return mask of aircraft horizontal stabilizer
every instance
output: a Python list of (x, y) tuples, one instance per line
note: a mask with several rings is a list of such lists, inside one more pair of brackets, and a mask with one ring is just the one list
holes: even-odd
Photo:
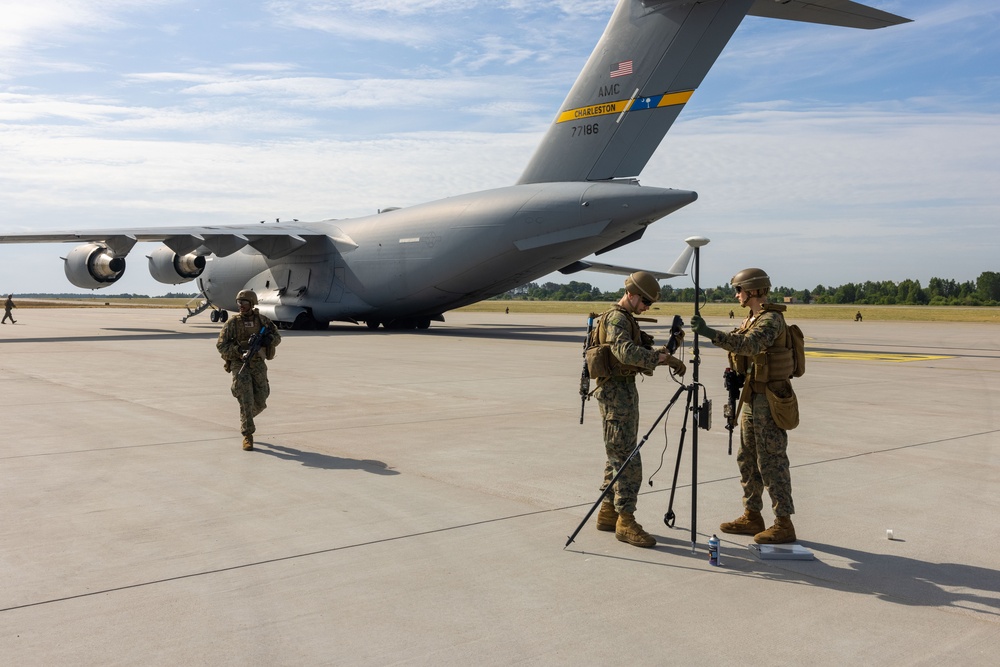
[(627, 276), (641, 270), (649, 273), (659, 280), (664, 280), (685, 274), (650, 270), (593, 262), (585, 260), (580, 260), (569, 265), (559, 270), (562, 274), (570, 274), (582, 271), (590, 271)]
[(848, 0), (757, 0), (747, 13), (753, 16), (782, 19), (864, 29), (876, 29), (906, 23), (912, 20)]

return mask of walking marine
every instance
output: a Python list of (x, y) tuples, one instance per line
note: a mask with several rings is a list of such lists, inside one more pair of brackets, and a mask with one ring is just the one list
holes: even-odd
[(9, 294), (5, 302), (5, 313), (0, 323), (5, 324), (8, 318), (11, 320), (12, 324), (16, 324), (16, 319), (15, 321), (12, 315), (12, 309), (17, 307), (14, 303), (12, 298), (12, 294)]
[[(647, 310), (660, 296), (659, 284), (653, 275), (643, 270), (628, 276), (625, 282), (626, 293), (617, 304), (601, 315), (597, 328), (597, 346), (593, 355), (587, 353), (591, 376), (598, 381), (595, 393), (603, 420), (603, 432), (607, 459), (601, 489), (605, 490), (637, 446), (639, 411), (635, 377), (639, 372), (650, 376), (657, 365), (668, 365), (673, 372), (683, 376), (686, 370), (685, 365), (669, 353), (665, 346), (653, 350), (653, 338), (640, 330), (634, 316)], [(618, 540), (638, 547), (652, 547), (657, 543), (634, 518), (638, 494), (641, 486), (642, 472), (640, 456), (636, 453), (606, 496), (598, 512), (597, 530), (614, 531)], [(590, 364), (591, 357), (601, 357), (600, 363)]]
[[(797, 539), (790, 516), (794, 513), (787, 447), (787, 431), (798, 425), (798, 404), (789, 379), (803, 371), (796, 363), (797, 351), (793, 349), (792, 333), (783, 318), (785, 306), (768, 303), (767, 296), (771, 286), (769, 276), (760, 268), (748, 268), (736, 274), (731, 280), (741, 307), (749, 309), (748, 317), (730, 334), (711, 329), (699, 315), (690, 320), (694, 332), (709, 339), (715, 345), (728, 351), (731, 368), (746, 377), (740, 400), (742, 407), (741, 443), (737, 458), (743, 490), (744, 514), (733, 521), (721, 524), (720, 528), (724, 533), (753, 535), (755, 543), (766, 544), (792, 543)], [(767, 488), (775, 516), (775, 524), (766, 530), (762, 514), (762, 492)]]
[[(249, 451), (253, 449), (253, 435), (255, 431), (254, 417), (264, 410), (270, 392), (266, 361), (274, 358), (275, 350), (281, 339), (277, 326), (256, 308), (258, 301), (256, 294), (251, 290), (242, 290), (236, 295), (240, 313), (227, 321), (218, 338), (217, 348), (225, 362), (225, 370), (232, 373), (233, 378), (231, 390), (240, 407), (240, 421), (243, 438), (243, 449)], [(256, 347), (251, 338), (257, 335), (263, 341)], [(258, 348), (256, 353), (251, 353), (254, 347)]]

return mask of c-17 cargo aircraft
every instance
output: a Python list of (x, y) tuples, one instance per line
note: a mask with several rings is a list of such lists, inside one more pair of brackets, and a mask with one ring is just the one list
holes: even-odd
[[(517, 184), (353, 219), (269, 224), (112, 229), (56, 233), (0, 235), (1, 243), (78, 242), (63, 260), (67, 279), (78, 288), (107, 288), (123, 276), (127, 256), (137, 242), (163, 242), (147, 257), (150, 274), (162, 284), (192, 282), (224, 321), (239, 289), (255, 289), (261, 312), (286, 328), (326, 327), (331, 321), (365, 322), (369, 328), (425, 328), (449, 310), (483, 300), (553, 272), (591, 270), (628, 274), (635, 269), (583, 259), (639, 240), (648, 225), (696, 200), (696, 192), (643, 186), (635, 180), (746, 15), (873, 29), (904, 23), (910, 20), (848, 0), (620, 0), (604, 33)], [(653, 272), (661, 280), (677, 273)]]

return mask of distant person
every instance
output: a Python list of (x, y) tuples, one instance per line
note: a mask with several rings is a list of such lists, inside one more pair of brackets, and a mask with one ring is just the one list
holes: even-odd
[(734, 312), (735, 311), (731, 310), (729, 312), (729, 319), (734, 319)]
[(9, 318), (12, 324), (17, 324), (12, 315), (11, 310), (17, 306), (13, 303), (12, 294), (9, 294), (6, 300), (5, 305), (5, 314), (2, 320), (0, 320), (0, 323), (5, 324), (7, 319)]
[[(771, 284), (769, 277), (762, 269), (748, 268), (736, 274), (731, 280), (741, 307), (749, 309), (749, 315), (738, 328), (729, 333), (712, 330), (698, 314), (692, 317), (691, 326), (695, 333), (710, 339), (713, 344), (729, 351), (729, 367), (746, 376), (742, 411), (741, 442), (737, 459), (743, 490), (744, 514), (733, 521), (721, 524), (720, 529), (724, 533), (754, 535), (754, 542), (762, 544), (781, 544), (795, 542), (796, 536), (790, 516), (794, 513), (787, 447), (787, 430), (775, 422), (780, 421), (788, 428), (794, 428), (798, 421), (797, 406), (789, 379), (794, 365), (791, 350), (785, 346), (787, 333), (783, 312), (787, 306), (769, 303), (767, 297)], [(767, 488), (775, 516), (775, 524), (766, 530), (762, 514), (762, 491)], [(795, 424), (783, 421), (793, 411)], [(772, 412), (772, 406), (789, 408), (776, 413)]]
[(509, 307), (506, 307), (505, 310), (505, 314), (509, 314)]
[[(634, 316), (647, 310), (660, 296), (659, 284), (653, 275), (642, 270), (628, 276), (625, 282), (626, 292), (616, 305), (601, 315), (598, 325), (598, 342), (609, 345), (611, 361), (610, 376), (597, 378), (597, 388), (594, 394), (598, 401), (603, 421), (603, 431), (607, 458), (602, 491), (607, 487), (637, 445), (639, 414), (639, 399), (635, 381), (638, 372), (649, 374), (659, 365), (667, 365), (679, 375), (683, 375), (686, 369), (683, 362), (669, 354), (665, 348), (652, 349), (652, 338), (642, 332)], [(636, 453), (601, 504), (597, 520), (597, 530), (615, 531), (617, 540), (639, 547), (652, 547), (657, 543), (634, 518), (642, 477), (641, 457)]]
[(858, 310), (855, 316), (854, 321), (859, 322), (863, 321), (862, 315), (863, 314), (859, 311)]
[[(244, 450), (249, 451), (253, 450), (253, 435), (255, 431), (254, 417), (264, 410), (270, 392), (266, 361), (274, 358), (275, 349), (281, 340), (276, 324), (260, 313), (256, 306), (258, 302), (257, 296), (253, 290), (241, 290), (236, 297), (240, 313), (227, 321), (220, 333), (216, 347), (225, 361), (225, 370), (232, 373), (233, 379), (231, 390), (240, 407), (240, 423)], [(260, 333), (264, 329), (264, 341), (257, 353), (247, 360), (251, 336)], [(245, 361), (247, 366), (240, 373)]]

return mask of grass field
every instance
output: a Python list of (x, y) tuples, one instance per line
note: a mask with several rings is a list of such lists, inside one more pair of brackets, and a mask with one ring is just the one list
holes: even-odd
[[(924, 321), (1000, 323), (1000, 307), (918, 306), (813, 305), (795, 304), (789, 306), (786, 315), (791, 319), (852, 320), (856, 312), (861, 311), (865, 321)], [(586, 314), (606, 310), (611, 304), (607, 302), (537, 301), (519, 301), (483, 301), (461, 309), (470, 312), (503, 312), (507, 307), (514, 313)], [(97, 298), (75, 299), (14, 300), (18, 308), (47, 307), (112, 307), (169, 308), (183, 310), (189, 298), (139, 298), (131, 299)], [(693, 313), (693, 303), (655, 303), (649, 312), (650, 316), (664, 316), (678, 314), (686, 317)], [(737, 304), (724, 304), (710, 303), (702, 306), (701, 311), (706, 318), (727, 317), (731, 309), (741, 319), (741, 310)]]
[[(871, 306), (843, 305), (814, 305), (794, 304), (787, 307), (786, 316), (791, 319), (852, 320), (859, 309), (865, 321), (924, 321), (1000, 323), (1000, 308), (992, 307)], [(509, 301), (485, 301), (460, 309), (464, 311), (483, 312), (502, 312), (509, 307), (511, 312), (532, 313), (571, 313), (586, 314), (592, 312), (602, 312), (612, 304), (605, 302), (510, 301)], [(680, 314), (686, 318), (695, 311), (692, 303), (656, 303), (648, 312), (650, 316), (660, 316)], [(730, 310), (734, 311), (737, 318), (743, 318), (738, 304), (721, 304), (712, 303), (701, 306), (701, 312), (706, 318), (727, 317)]]

